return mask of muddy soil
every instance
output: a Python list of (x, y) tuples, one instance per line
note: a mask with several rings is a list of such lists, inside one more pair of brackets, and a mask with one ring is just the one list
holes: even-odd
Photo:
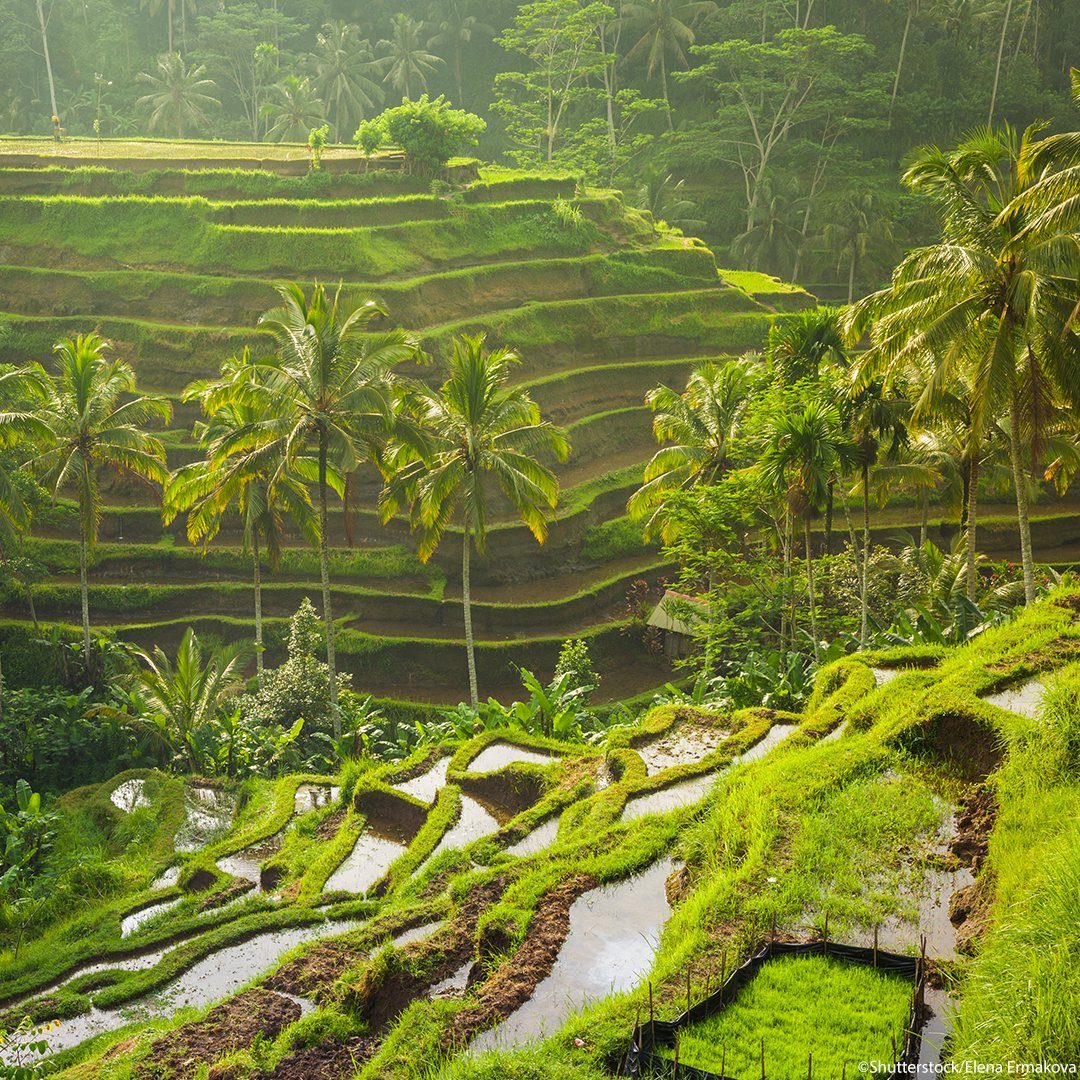
[(354, 1036), (343, 1042), (330, 1040), (314, 1046), (295, 1051), (282, 1058), (271, 1072), (255, 1074), (266, 1080), (342, 1080), (351, 1076), (373, 1056), (378, 1046), (377, 1040), (362, 1036)]
[(207, 897), (199, 904), (197, 909), (200, 913), (225, 906), (250, 892), (256, 888), (255, 882), (242, 878), (230, 883), (222, 889)]
[(211, 1010), (203, 1020), (185, 1025), (155, 1041), (147, 1058), (140, 1063), (135, 1073), (136, 1080), (163, 1080), (174, 1077), (190, 1077), (197, 1063), (212, 1062), (231, 1051), (249, 1046), (258, 1034), (272, 1040), (290, 1024), (300, 1018), (301, 1008), (297, 1003), (279, 994), (259, 987), (242, 993)]
[(680, 724), (659, 738), (634, 747), (645, 763), (647, 774), (651, 776), (668, 768), (682, 764), (695, 763), (719, 747), (729, 733), (725, 730), (688, 724)]
[(468, 1043), (476, 1033), (508, 1017), (529, 1000), (542, 980), (550, 974), (568, 933), (570, 924), (569, 911), (575, 900), (597, 884), (596, 879), (580, 873), (566, 879), (540, 900), (524, 941), (509, 960), (502, 964), (477, 991), (478, 1003), (455, 1014), (445, 1036), (449, 1048), (459, 1049)]
[(502, 825), (537, 802), (543, 793), (543, 784), (537, 777), (514, 771), (508, 771), (495, 774), (464, 778), (460, 784), (462, 790), (475, 799)]
[(978, 783), (984, 781), (1000, 764), (1002, 756), (1001, 746), (994, 732), (971, 718), (960, 714), (947, 714), (932, 720), (926, 725), (931, 747), (935, 755), (950, 764), (963, 779)]

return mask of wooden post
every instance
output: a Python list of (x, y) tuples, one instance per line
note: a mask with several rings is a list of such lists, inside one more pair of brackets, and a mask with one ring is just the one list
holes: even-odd
[(649, 993), (650, 1034), (651, 1038), (650, 1048), (650, 1052), (653, 1052), (655, 1045), (655, 1031), (654, 1018), (653, 995), (653, 990), (651, 980), (648, 985)]
[(878, 964), (878, 950), (879, 928), (876, 924), (874, 930), (873, 955), (874, 968), (877, 968)]
[(722, 951), (722, 962), (720, 984), (720, 1004), (723, 1005), (723, 993), (726, 980), (726, 949)]
[(891, 1035), (893, 1062), (894, 1065), (898, 1060), (897, 1053), (897, 1047), (895, 1034)]
[(771, 920), (771, 929), (770, 944), (775, 944), (776, 936), (776, 916), (774, 911)]
[(841, 1080), (846, 1080), (846, 1059), (842, 1067), (842, 1075)]
[(812, 1051), (808, 1055), (808, 1065), (807, 1080), (812, 1080)]

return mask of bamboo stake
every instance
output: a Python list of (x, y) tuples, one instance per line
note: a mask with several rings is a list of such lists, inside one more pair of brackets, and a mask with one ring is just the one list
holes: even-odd
[(874, 967), (877, 968), (878, 964), (878, 950), (879, 928), (876, 924), (874, 930), (873, 955)]
[(686, 979), (687, 997), (687, 1004), (686, 1011), (688, 1015), (691, 1008), (691, 970), (688, 966)]
[(653, 996), (653, 990), (651, 980), (648, 985), (649, 993), (650, 1032), (651, 1037), (650, 1046), (650, 1053), (655, 1047), (655, 1028), (654, 1019)]
[(892, 1034), (891, 1037), (893, 1060), (894, 1065), (898, 1061), (897, 1051), (897, 1047), (895, 1034)]
[(812, 1051), (808, 1055), (808, 1065), (807, 1080), (812, 1080)]
[(723, 1005), (723, 993), (726, 980), (726, 949), (722, 951), (722, 962), (720, 984), (720, 1005)]
[(823, 942), (824, 946), (823, 955), (827, 957), (828, 953), (828, 949), (829, 935), (828, 930), (829, 916), (826, 910), (824, 925), (824, 940)]

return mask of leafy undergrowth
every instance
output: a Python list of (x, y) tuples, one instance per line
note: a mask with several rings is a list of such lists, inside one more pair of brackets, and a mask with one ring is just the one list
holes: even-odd
[[(768, 962), (725, 1009), (681, 1031), (678, 1046), (678, 1062), (738, 1080), (751, 1080), (760, 1074), (763, 1057), (767, 1074), (793, 1078), (809, 1067), (825, 1076), (838, 1075), (862, 1061), (892, 1061), (893, 1045), (902, 1046), (910, 1012), (913, 987), (909, 981), (879, 971), (818, 957), (784, 957)], [(663, 1056), (674, 1057), (674, 1048), (663, 1048)]]

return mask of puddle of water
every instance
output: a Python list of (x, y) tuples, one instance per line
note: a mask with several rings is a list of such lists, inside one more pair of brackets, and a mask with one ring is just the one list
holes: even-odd
[(903, 669), (894, 669), (872, 668), (871, 671), (874, 676), (875, 682), (878, 687), (885, 685), (903, 673)]
[(216, 865), (222, 872), (232, 876), (253, 882), (257, 890), (261, 888), (261, 864), (281, 850), (283, 839), (283, 833), (279, 832), (268, 838), (233, 854), (224, 856), (216, 861)]
[(406, 849), (406, 845), (397, 840), (381, 836), (368, 828), (361, 834), (352, 850), (328, 878), (324, 886), (324, 891), (342, 890), (362, 895), (383, 878), (390, 866)]
[(708, 793), (716, 779), (731, 767), (763, 757), (794, 730), (794, 725), (777, 724), (772, 726), (766, 735), (746, 752), (733, 758), (730, 766), (630, 799), (627, 803), (620, 818), (622, 822), (634, 820), (649, 814), (663, 813), (692, 804), (704, 797)]
[(272, 991), (279, 996), (289, 999), (298, 1005), (301, 1011), (301, 1015), (306, 1015), (315, 1011), (317, 1007), (315, 1003), (309, 999), (290, 993), (283, 991)]
[(986, 702), (1004, 709), (1037, 720), (1041, 707), (1042, 696), (1045, 690), (1045, 684), (1039, 679), (1031, 679), (1017, 686), (1010, 687), (984, 698)]
[(665, 882), (675, 866), (671, 860), (662, 860), (635, 878), (589, 891), (574, 902), (569, 911), (570, 929), (549, 976), (540, 983), (532, 998), (503, 1023), (479, 1035), (470, 1046), (471, 1053), (518, 1046), (556, 1030), (577, 1009), (608, 994), (629, 991), (646, 976), (658, 949), (661, 930), (670, 912), (665, 893)]
[(336, 801), (340, 795), (342, 789), (335, 785), (328, 785), (303, 783), (297, 787), (294, 798), (294, 815), (299, 816), (329, 805)]
[(156, 890), (174, 886), (178, 883), (181, 869), (180, 866), (170, 866), (151, 883), (150, 888)]
[(951, 1035), (952, 1029), (951, 1001), (945, 990), (926, 987), (924, 994), (925, 1003), (930, 1012), (921, 1032), (920, 1052), (918, 1061), (919, 1065), (936, 1065), (941, 1062), (944, 1042)]
[(450, 976), (430, 988), (427, 993), (428, 998), (451, 997), (460, 996), (466, 988), (469, 975), (474, 962), (470, 958), (461, 967)]
[(205, 786), (189, 786), (185, 793), (186, 817), (176, 834), (174, 846), (177, 852), (190, 852), (198, 850), (225, 831), (231, 821), (234, 808), (234, 799), (223, 790)]
[(131, 779), (117, 786), (110, 794), (109, 799), (117, 808), (126, 813), (130, 813), (139, 808), (148, 807), (150, 803), (144, 792), (145, 780), (141, 779)]
[(439, 790), (445, 786), (450, 757), (443, 757), (429, 771), (415, 778), (393, 785), (396, 790), (429, 804), (434, 802)]
[(787, 724), (774, 724), (762, 739), (741, 755), (737, 755), (732, 759), (731, 767), (762, 758), (773, 749), (791, 733), (795, 730), (795, 725)]
[(181, 898), (175, 898), (145, 907), (121, 919), (121, 937), (127, 937), (144, 925), (150, 922), (163, 913), (175, 907), (181, 902)]
[(517, 856), (527, 856), (538, 853), (546, 848), (555, 840), (559, 829), (560, 817), (558, 814), (548, 819), (519, 841), (506, 848), (507, 853)]
[(693, 725), (680, 725), (660, 738), (634, 748), (644, 761), (648, 776), (677, 765), (698, 762), (709, 753), (718, 748), (727, 736), (729, 732)]
[(403, 932), (393, 939), (392, 944), (397, 948), (401, 948), (411, 943), (422, 940), (432, 935), (442, 926), (442, 922), (434, 921)]
[(452, 848), (463, 848), (473, 841), (497, 831), (499, 824), (495, 817), (484, 808), (479, 802), (464, 793), (461, 798), (461, 811), (457, 823), (446, 832), (434, 850), (432, 856)]
[(554, 756), (526, 749), (507, 743), (496, 742), (488, 746), (467, 765), (467, 772), (486, 772), (495, 771), (515, 763), (549, 765), (556, 760)]
[(182, 1007), (204, 1008), (234, 993), (247, 983), (268, 970), (285, 953), (298, 945), (347, 932), (361, 925), (358, 920), (330, 922), (269, 932), (224, 948), (200, 960), (160, 991), (138, 1002), (113, 1010), (92, 1009), (89, 1013), (60, 1022), (47, 1036), (50, 1052), (54, 1053), (77, 1045), (87, 1039), (134, 1022), (167, 1017)]

